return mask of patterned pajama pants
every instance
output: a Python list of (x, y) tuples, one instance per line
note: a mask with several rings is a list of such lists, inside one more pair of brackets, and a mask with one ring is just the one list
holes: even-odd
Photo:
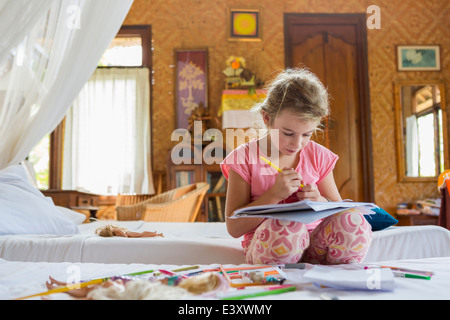
[(326, 218), (312, 231), (308, 232), (306, 225), (302, 223), (272, 219), (266, 219), (256, 230), (253, 237), (248, 246), (244, 249), (246, 262), (250, 264), (277, 264), (296, 263), (300, 261), (315, 264), (335, 264), (358, 263), (362, 261), (368, 249), (372, 236), (371, 226), (358, 209), (349, 209)]

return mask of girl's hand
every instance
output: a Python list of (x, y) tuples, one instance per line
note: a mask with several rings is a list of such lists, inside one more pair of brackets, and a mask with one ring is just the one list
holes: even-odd
[(301, 188), (302, 189), (297, 192), (297, 195), (300, 201), (303, 200), (307, 199), (313, 201), (324, 201), (324, 197), (322, 197), (318, 189), (317, 185), (313, 184), (314, 185), (307, 185)]
[(301, 184), (301, 180), (302, 178), (299, 173), (292, 169), (284, 168), (282, 172), (278, 173), (274, 185), (267, 191), (272, 193), (275, 198), (280, 200), (278, 202), (283, 200), (287, 198), (292, 194), (298, 190)]

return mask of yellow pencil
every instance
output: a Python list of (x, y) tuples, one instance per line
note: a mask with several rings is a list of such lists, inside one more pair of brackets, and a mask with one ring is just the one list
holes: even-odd
[(282, 172), (282, 170), (270, 161), (264, 157), (262, 156), (260, 156), (260, 159), (264, 161), (266, 163), (271, 166), (276, 170), (279, 172)]
[[(262, 160), (269, 165), (279, 172), (281, 172), (283, 171), (269, 160), (262, 156), (260, 156), (261, 161)], [(305, 186), (302, 184), (299, 186), (302, 188)]]

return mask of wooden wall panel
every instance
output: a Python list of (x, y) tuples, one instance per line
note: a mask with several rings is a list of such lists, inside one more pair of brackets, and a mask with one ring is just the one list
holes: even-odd
[[(375, 187), (375, 202), (389, 211), (394, 211), (396, 203), (413, 201), (425, 197), (438, 195), (435, 183), (397, 183), (397, 162), (394, 115), (394, 81), (400, 79), (439, 79), (450, 82), (450, 58), (449, 54), (450, 34), (450, 12), (448, 0), (432, 0), (424, 2), (412, 0), (381, 0), (375, 1), (339, 0), (250, 0), (244, 1), (216, 0), (212, 1), (196, 0), (135, 0), (124, 25), (152, 24), (154, 46), (153, 59), (154, 73), (153, 104), (154, 170), (165, 170), (167, 151), (175, 144), (170, 141), (170, 136), (175, 127), (173, 82), (174, 78), (174, 65), (173, 49), (178, 48), (188, 48), (209, 47), (209, 102), (211, 110), (217, 110), (220, 105), (220, 93), (223, 88), (225, 61), (231, 54), (246, 57), (248, 67), (262, 79), (267, 80), (284, 67), (284, 40), (283, 17), (284, 13), (364, 13), (369, 5), (376, 4), (381, 8), (381, 29), (368, 30), (368, 52), (374, 167)], [(441, 44), (441, 72), (397, 72), (395, 46), (398, 44)], [(227, 8), (258, 8), (262, 9), (263, 42), (230, 42), (226, 40), (227, 10)], [(446, 85), (446, 96), (450, 97), (449, 86)]]

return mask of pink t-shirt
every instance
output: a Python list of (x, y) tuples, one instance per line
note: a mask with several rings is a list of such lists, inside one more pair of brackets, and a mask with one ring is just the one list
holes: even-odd
[[(241, 145), (230, 153), (221, 164), (221, 170), (227, 180), (230, 168), (237, 173), (250, 185), (251, 195), (250, 202), (254, 201), (267, 191), (274, 183), (278, 172), (273, 168), (261, 160), (260, 156), (268, 158), (258, 147), (258, 140), (255, 139), (245, 144)], [(298, 166), (294, 169), (302, 176), (304, 184), (318, 184), (333, 170), (339, 157), (328, 149), (311, 140), (300, 152)], [(290, 196), (280, 203), (289, 203), (298, 201), (298, 198), (295, 192)], [(253, 236), (254, 230), (244, 236), (243, 246), (247, 245)], [(312, 230), (321, 222), (319, 221), (307, 225), (308, 230)]]

